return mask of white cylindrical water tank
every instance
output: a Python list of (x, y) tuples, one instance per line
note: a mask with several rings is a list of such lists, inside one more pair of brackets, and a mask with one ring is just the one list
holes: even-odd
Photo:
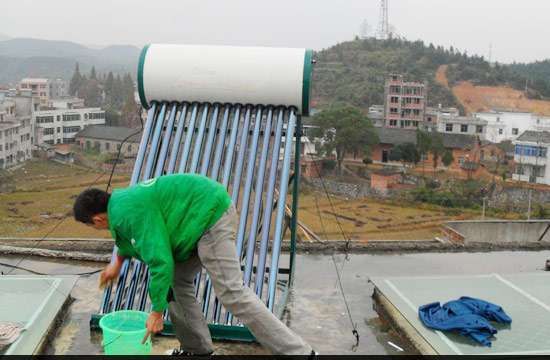
[(309, 115), (310, 87), (312, 68), (312, 51), (307, 49), (285, 48), (185, 45), (152, 44), (143, 48), (140, 58), (138, 69), (138, 89), (141, 102), (147, 109), (152, 101), (176, 101), (222, 103), (284, 106), (297, 108), (300, 115)]

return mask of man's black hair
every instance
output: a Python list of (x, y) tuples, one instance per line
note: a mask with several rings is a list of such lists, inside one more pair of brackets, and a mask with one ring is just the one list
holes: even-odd
[(98, 214), (107, 212), (108, 203), (110, 196), (110, 194), (102, 190), (93, 188), (83, 191), (76, 199), (73, 208), (74, 217), (76, 221), (82, 222), (88, 224), (93, 223), (92, 218)]

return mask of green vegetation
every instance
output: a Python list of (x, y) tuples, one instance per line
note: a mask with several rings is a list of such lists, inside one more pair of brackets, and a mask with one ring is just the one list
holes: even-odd
[(319, 128), (313, 128), (309, 136), (312, 141), (322, 140), (318, 145), (321, 155), (330, 156), (335, 152), (337, 164), (338, 174), (341, 174), (342, 166), (342, 162), (346, 154), (355, 153), (361, 153), (368, 156), (370, 147), (378, 142), (378, 137), (369, 119), (362, 113), (361, 109), (350, 105), (334, 104), (329, 107), (325, 110), (314, 115), (311, 120)]
[(421, 155), (419, 151), (415, 145), (411, 143), (400, 144), (395, 146), (391, 151), (388, 158), (392, 161), (400, 161), (404, 163), (412, 164), (416, 164), (421, 160)]
[[(434, 81), (436, 72), (441, 65), (449, 65), (447, 75), (451, 85), (461, 81), (469, 81), (481, 85), (509, 85), (520, 90), (525, 89), (526, 81), (533, 97), (550, 96), (550, 62), (537, 63), (525, 65), (512, 65), (490, 64), (482, 57), (469, 55), (451, 47), (447, 50), (441, 46), (427, 45), (421, 41), (410, 41), (399, 39), (393, 39), (384, 41), (373, 39), (356, 40), (340, 43), (316, 53), (317, 63), (314, 73), (313, 89), (314, 99), (318, 100), (321, 107), (336, 101), (347, 102), (364, 109), (374, 104), (382, 104), (384, 100), (384, 83), (389, 73), (403, 74), (408, 81), (425, 81), (429, 88), (428, 104), (432, 106), (442, 105), (458, 107), (464, 113), (463, 108), (450, 90)], [(535, 74), (546, 74), (542, 77), (537, 76), (538, 80), (534, 81)]]
[[(135, 127), (139, 125), (138, 111), (140, 106), (135, 102), (134, 91), (134, 84), (131, 75), (128, 73), (121, 78), (119, 74), (115, 77), (111, 71), (105, 76), (99, 77), (96, 72), (95, 67), (92, 67), (88, 78), (81, 74), (78, 62), (70, 82), (69, 93), (74, 96), (84, 99), (85, 105), (92, 107), (101, 107), (105, 109), (106, 113), (106, 123), (111, 126), (120, 126)], [(103, 98), (102, 93), (106, 96)]]

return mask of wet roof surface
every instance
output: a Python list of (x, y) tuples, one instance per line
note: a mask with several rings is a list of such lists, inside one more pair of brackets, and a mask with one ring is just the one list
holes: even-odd
[[(372, 307), (373, 286), (368, 281), (370, 277), (391, 276), (424, 276), (436, 274), (443, 275), (538, 272), (542, 271), (546, 259), (550, 257), (550, 251), (537, 252), (454, 253), (404, 254), (381, 255), (351, 254), (342, 271), (343, 284), (353, 319), (356, 323), (361, 339), (355, 354), (403, 354), (389, 345), (387, 341), (406, 347), (400, 338), (383, 327)], [(335, 270), (330, 255), (298, 255), (295, 287), (288, 309), (286, 320), (293, 329), (307, 340), (320, 354), (354, 354), (351, 350), (354, 340), (342, 296), (338, 289)], [(49, 350), (52, 354), (101, 354), (101, 335), (97, 333), (90, 334), (89, 327), (90, 315), (98, 309), (101, 293), (97, 288), (97, 275), (87, 278), (81, 277), (72, 292), (75, 302), (71, 305), (67, 319)], [(103, 266), (103, 264), (78, 264), (69, 262), (49, 261), (35, 258), (23, 261), (20, 265), (44, 272), (60, 274), (88, 271)], [(226, 343), (218, 343), (216, 352), (222, 354), (258, 354), (266, 352), (257, 345)], [(176, 341), (169, 337), (155, 341), (154, 353), (163, 353), (165, 349), (176, 345)], [(0, 262), (16, 263), (19, 258), (0, 258)], [(342, 270), (343, 255), (335, 255), (338, 266)], [(0, 265), (0, 271), (7, 270)], [(23, 274), (22, 270), (13, 273)]]

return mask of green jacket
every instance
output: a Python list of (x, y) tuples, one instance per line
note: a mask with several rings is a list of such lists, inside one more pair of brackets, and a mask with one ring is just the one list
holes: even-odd
[(113, 191), (108, 204), (108, 218), (110, 230), (117, 246), (119, 255), (125, 257), (134, 257), (148, 265), (151, 277), (149, 291), (154, 311), (163, 311), (168, 307), (167, 295), (173, 281), (174, 263), (185, 261), (196, 247), (196, 244), (204, 232), (218, 221), (231, 204), (231, 199), (222, 185), (206, 177), (192, 174), (179, 174), (159, 177), (124, 189)]

